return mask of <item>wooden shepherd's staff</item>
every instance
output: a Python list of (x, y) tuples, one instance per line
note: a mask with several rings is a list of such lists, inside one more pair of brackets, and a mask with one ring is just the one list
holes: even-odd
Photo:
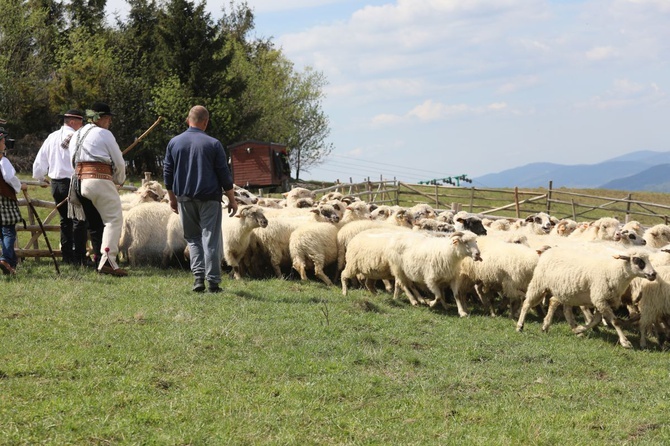
[(140, 136), (129, 146), (121, 153), (124, 155), (132, 149), (144, 138), (159, 124), (162, 119), (162, 116), (159, 116), (157, 120)]

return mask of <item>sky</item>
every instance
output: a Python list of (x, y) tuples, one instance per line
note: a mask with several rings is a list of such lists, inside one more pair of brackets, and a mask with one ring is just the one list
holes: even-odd
[[(460, 175), (475, 179), (474, 186), (487, 187), (475, 178), (535, 162), (566, 164), (595, 164), (636, 150), (670, 151), (670, 0), (246, 0), (254, 12), (256, 37), (271, 38), (300, 72), (308, 66), (323, 73), (326, 79), (322, 109), (329, 119), (331, 132), (327, 140), (335, 149), (321, 165), (299, 175), (301, 179), (328, 181), (398, 180), (411, 183)], [(208, 0), (207, 8), (214, 19), (221, 17), (221, 1)], [(108, 12), (128, 10), (123, 0), (108, 0)]]

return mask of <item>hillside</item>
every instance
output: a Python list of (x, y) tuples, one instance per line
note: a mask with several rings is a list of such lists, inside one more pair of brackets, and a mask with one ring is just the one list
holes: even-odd
[(477, 184), (489, 187), (518, 187), (527, 188), (546, 187), (551, 180), (554, 187), (612, 189), (635, 191), (670, 192), (670, 152), (636, 151), (595, 164), (564, 165), (551, 163), (533, 163), (496, 173), (489, 174), (473, 179)]

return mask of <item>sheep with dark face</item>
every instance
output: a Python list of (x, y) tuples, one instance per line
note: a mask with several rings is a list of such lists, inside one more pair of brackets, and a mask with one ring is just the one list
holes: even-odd
[(469, 231), (474, 233), (477, 235), (486, 235), (487, 231), (482, 222), (482, 220), (479, 216), (460, 211), (453, 216), (454, 224), (456, 231)]

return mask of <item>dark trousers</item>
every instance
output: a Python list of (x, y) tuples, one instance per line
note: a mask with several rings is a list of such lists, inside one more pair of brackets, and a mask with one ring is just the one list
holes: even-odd
[[(60, 240), (63, 262), (75, 264), (84, 264), (86, 259), (87, 227), (87, 222), (74, 219), (68, 218), (68, 210), (67, 201), (57, 208), (60, 215)], [(70, 185), (70, 178), (51, 180), (51, 189), (52, 195), (57, 205), (67, 198)]]
[(105, 226), (99, 213), (92, 201), (80, 195), (77, 195), (82, 205), (88, 226), (88, 232), (91, 242), (94, 258), (95, 265), (97, 266), (99, 262), (101, 254), (101, 249), (104, 227)]

